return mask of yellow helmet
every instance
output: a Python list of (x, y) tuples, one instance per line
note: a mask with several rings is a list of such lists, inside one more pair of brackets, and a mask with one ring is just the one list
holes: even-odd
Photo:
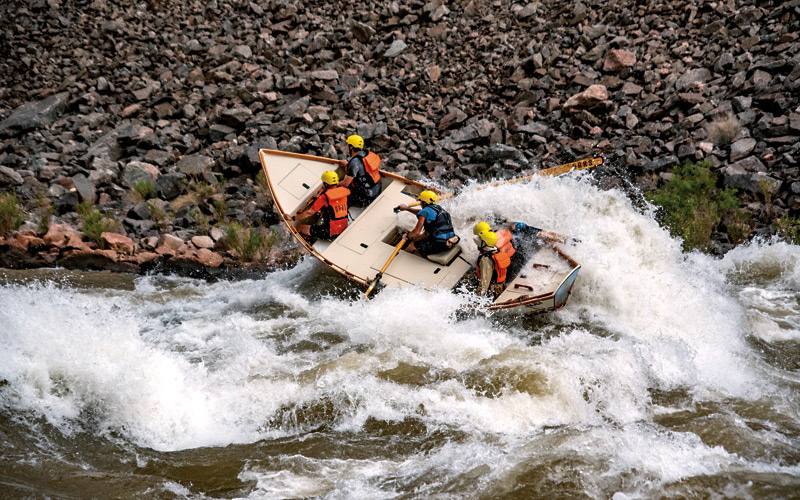
[(418, 200), (424, 203), (431, 204), (435, 204), (437, 201), (437, 196), (434, 192), (429, 190), (426, 190), (421, 192), (418, 196)]
[(361, 136), (357, 135), (350, 135), (346, 140), (347, 144), (357, 149), (363, 149), (364, 145), (364, 140)]
[(334, 171), (327, 171), (322, 174), (321, 179), (325, 184), (330, 185), (335, 185), (339, 183), (339, 179), (338, 174)]
[(484, 243), (489, 246), (492, 247), (496, 246), (498, 239), (497, 234), (490, 230), (484, 230), (478, 235)]
[(473, 234), (478, 236), (481, 232), (486, 230), (491, 231), (491, 228), (489, 224), (483, 221), (481, 221), (476, 224), (473, 229)]

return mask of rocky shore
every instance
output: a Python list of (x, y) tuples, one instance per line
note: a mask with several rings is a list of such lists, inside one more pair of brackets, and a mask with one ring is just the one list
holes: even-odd
[[(800, 1), (635, 2), (608, 0), (529, 2), (476, 0), (343, 3), (272, 0), (228, 0), (127, 2), (107, 0), (11, 0), (0, 5), (0, 46), (5, 54), (0, 66), (0, 193), (12, 193), (20, 204), (22, 225), (0, 238), (0, 267), (19, 268), (49, 266), (143, 272), (158, 270), (201, 276), (216, 276), (269, 269), (295, 261), (299, 252), (279, 223), (259, 173), (259, 147), (341, 158), (341, 145), (348, 134), (357, 132), (384, 159), (383, 168), (454, 190), (467, 181), (509, 178), (602, 152), (608, 163), (595, 177), (602, 186), (652, 190), (669, 177), (673, 167), (687, 160), (708, 160), (724, 186), (736, 187), (741, 204), (752, 215), (754, 234), (769, 235), (776, 219), (800, 215)], [(716, 249), (722, 253), (732, 246), (725, 234), (719, 234)]]

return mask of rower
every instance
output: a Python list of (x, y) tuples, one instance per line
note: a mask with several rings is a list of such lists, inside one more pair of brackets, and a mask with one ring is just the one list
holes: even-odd
[(351, 190), (338, 186), (339, 180), (338, 174), (334, 171), (326, 171), (321, 176), (324, 186), (324, 190), (305, 211), (299, 214), (291, 216), (290, 220), (300, 222), (295, 228), (312, 244), (318, 239), (327, 240), (333, 240), (347, 228), (348, 222), (348, 198)]
[(460, 239), (454, 232), (450, 214), (437, 204), (437, 195), (432, 191), (426, 190), (417, 195), (422, 207), (410, 207), (406, 204), (400, 204), (394, 211), (407, 211), (417, 216), (418, 220), (416, 225), (412, 231), (403, 235), (403, 239), (410, 241), (405, 247), (405, 251), (412, 252), (418, 250), (421, 255), (426, 257), (432, 254), (436, 254), (447, 251), (457, 244)]
[(476, 273), (479, 280), (479, 285), (476, 293), (480, 296), (486, 296), (487, 292), (491, 292), (492, 298), (496, 299), (505, 289), (506, 284), (507, 270), (511, 262), (510, 257), (503, 251), (497, 248), (498, 238), (495, 232), (488, 230), (482, 230), (478, 235), (480, 242), (478, 248), (480, 253), (476, 262)]
[(351, 206), (366, 207), (380, 195), (382, 188), (380, 171), (381, 159), (376, 153), (364, 149), (364, 139), (358, 135), (351, 135), (346, 140), (347, 152), (351, 159), (338, 161), (341, 166), (346, 167), (345, 176), (341, 181), (341, 187), (352, 188)]

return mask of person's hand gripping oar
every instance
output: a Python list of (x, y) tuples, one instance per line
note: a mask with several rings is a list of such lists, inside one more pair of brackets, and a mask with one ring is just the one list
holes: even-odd
[(402, 248), (407, 242), (406, 238), (401, 238), (400, 242), (396, 245), (390, 257), (372, 281), (366, 291), (365, 297), (368, 298), (373, 289), (378, 285), (383, 276), (383, 274)]

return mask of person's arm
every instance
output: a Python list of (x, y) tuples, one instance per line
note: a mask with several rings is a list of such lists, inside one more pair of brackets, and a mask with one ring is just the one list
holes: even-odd
[(416, 225), (412, 231), (406, 235), (406, 240), (414, 242), (423, 239), (421, 234), (424, 226), (425, 218), (422, 216), (418, 216), (418, 220)]
[(349, 175), (347, 175), (337, 184), (341, 187), (345, 187), (346, 188), (350, 186), (354, 179), (354, 177)]
[(417, 216), (422, 209), (422, 208), (418, 206), (414, 207), (410, 207), (406, 204), (401, 204), (396, 207), (395, 211), (406, 211), (411, 213)]
[(292, 221), (300, 222), (302, 224), (308, 224), (312, 222), (304, 220), (312, 217), (321, 209), (323, 205), (322, 196), (319, 196), (312, 205), (302, 212), (296, 215), (291, 218)]
[(345, 177), (340, 181), (339, 186), (344, 187), (349, 187), (352, 183), (355, 177), (358, 175), (359, 161), (357, 157), (349, 159), (349, 162), (346, 162)]
[(489, 288), (494, 269), (493, 260), (489, 257), (484, 256), (480, 258), (478, 263), (480, 271), (480, 279), (478, 288), (475, 293), (479, 296), (485, 296)]

